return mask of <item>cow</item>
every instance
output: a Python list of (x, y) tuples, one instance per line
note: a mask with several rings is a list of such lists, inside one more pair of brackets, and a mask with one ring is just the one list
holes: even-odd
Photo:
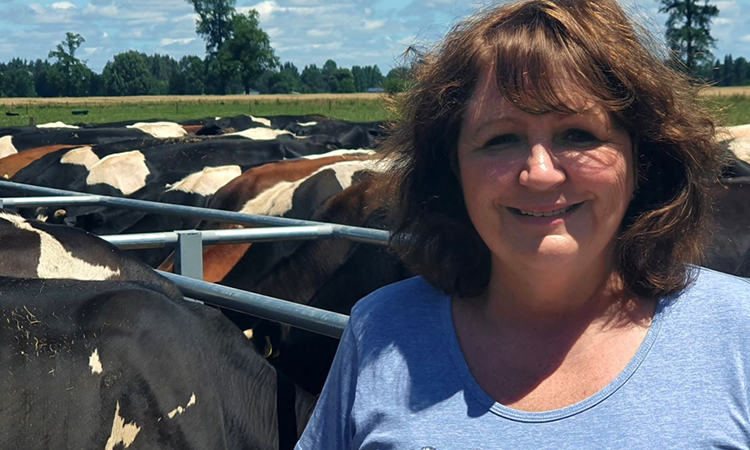
[(387, 134), (387, 125), (383, 122), (349, 122), (333, 120), (329, 120), (319, 122), (309, 126), (303, 126), (304, 124), (297, 123), (296, 126), (287, 126), (287, 129), (293, 132), (295, 136), (301, 137), (319, 134), (331, 136), (337, 140), (345, 148), (375, 148), (378, 144)]
[[(295, 190), (306, 180), (322, 170), (361, 169), (371, 164), (374, 152), (367, 150), (337, 150), (323, 154), (266, 164), (247, 171), (218, 190), (208, 205), (209, 208), (254, 214), (293, 217), (303, 217), (311, 215), (313, 210), (325, 199), (304, 202), (293, 210), (292, 203)], [(249, 248), (249, 244), (220, 245), (207, 248), (204, 253), (204, 281), (218, 282)], [(240, 226), (231, 224), (222, 224), (212, 221), (202, 221), (196, 227), (200, 229), (240, 228)], [(161, 270), (173, 271), (173, 255), (160, 265)], [(344, 188), (352, 182), (352, 177), (341, 182)], [(299, 208), (307, 208), (306, 212)], [(353, 164), (338, 164), (348, 162)]]
[[(255, 292), (345, 314), (349, 313), (356, 301), (380, 287), (410, 277), (411, 273), (387, 247), (336, 239), (326, 240), (266, 242), (253, 244), (219, 283), (224, 285)], [(335, 339), (236, 314), (226, 313), (241, 329), (253, 329), (253, 342), (261, 352), (270, 357), (269, 361), (304, 389), (316, 395), (321, 390), (337, 347)], [(364, 179), (326, 200), (309, 218), (314, 220), (380, 229), (388, 229), (386, 205), (386, 186), (379, 182), (377, 174), (359, 174)]]
[(136, 150), (141, 150), (168, 145), (187, 144), (203, 140), (195, 137), (190, 138), (158, 139), (149, 136), (140, 138), (124, 140), (105, 144), (89, 145), (77, 145), (66, 151), (49, 153), (37, 159), (16, 173), (11, 179), (16, 182), (62, 189), (69, 189), (79, 178), (87, 176), (90, 168), (102, 159), (111, 155)]
[[(12, 135), (4, 136), (5, 141), (0, 146), (8, 154), (50, 145), (91, 145), (107, 143), (137, 138), (151, 137), (151, 135), (137, 128), (108, 128), (86, 129), (52, 128), (42, 128), (30, 127)], [(1, 152), (0, 156), (6, 156)]]
[(0, 176), (6, 179), (12, 178), (16, 173), (30, 164), (48, 154), (77, 147), (74, 145), (50, 145), (28, 150), (18, 153), (13, 153), (0, 159)]
[(704, 263), (708, 267), (724, 272), (743, 277), (750, 277), (750, 222), (750, 175), (728, 179), (724, 179), (713, 187), (711, 192), (714, 203), (712, 236), (707, 247), (707, 252)]
[(174, 136), (181, 136), (186, 134), (193, 135), (200, 129), (203, 127), (203, 122), (209, 120), (193, 119), (184, 120), (176, 123), (183, 130), (180, 130), (174, 126), (175, 122), (169, 122), (164, 120), (152, 119), (146, 122), (135, 120), (101, 123), (79, 123), (73, 124), (79, 128), (124, 128), (135, 125), (139, 123), (145, 123), (149, 124), (156, 123), (170, 123), (169, 127), (174, 130)]
[(133, 282), (28, 279), (0, 277), (0, 354), (2, 395), (0, 399), (0, 448), (98, 448), (106, 450), (124, 448), (193, 449), (291, 449), (310, 416), (316, 398), (288, 381), (265, 362), (243, 335), (215, 310), (199, 303), (173, 300), (159, 292)]
[[(316, 240), (217, 245), (207, 249), (203, 256), (205, 280), (348, 314), (356, 300), (382, 286), (410, 276), (403, 265), (384, 247), (339, 240)], [(265, 165), (248, 171), (219, 190), (209, 205), (212, 209), (223, 209), (248, 213), (307, 219), (384, 229), (386, 225), (384, 210), (385, 191), (372, 178), (389, 167), (376, 155), (353, 156), (337, 154), (314, 159), (285, 161)], [(253, 329), (252, 341), (262, 353), (273, 357), (270, 361), (297, 384), (315, 394), (320, 392), (337, 345), (337, 340), (294, 330), (231, 311), (223, 311), (241, 330)], [(238, 227), (207, 221), (197, 227), (203, 229)], [(170, 257), (160, 268), (171, 270), (173, 261)]]
[(243, 114), (238, 116), (225, 118), (217, 117), (213, 119), (209, 118), (204, 120), (202, 128), (196, 131), (196, 135), (204, 135), (208, 136), (213, 135), (219, 135), (261, 127), (270, 128), (272, 124), (268, 119)]
[(36, 220), (29, 220), (8, 211), (0, 210), (0, 258), (0, 276), (20, 278), (61, 278), (81, 280), (127, 280), (140, 282), (174, 299), (181, 298), (181, 294), (172, 282), (161, 276), (148, 267), (107, 242), (82, 230), (63, 225), (52, 225)]
[[(289, 140), (265, 142), (232, 137), (199, 140), (195, 142), (174, 144), (109, 155), (98, 160), (92, 157), (86, 172), (68, 185), (67, 189), (106, 195), (126, 196), (144, 200), (160, 200), (172, 191), (172, 197), (186, 190), (186, 184), (196, 185), (196, 181), (186, 182), (191, 178), (202, 177), (208, 168), (235, 168), (231, 173), (238, 175), (242, 171), (270, 162), (296, 157), (300, 154), (315, 154), (327, 151), (331, 145), (312, 140), (300, 142)], [(89, 230), (101, 234), (119, 233), (134, 222), (127, 224), (112, 225), (120, 228)], [(67, 171), (67, 168), (55, 167), (59, 171)], [(174, 197), (175, 203), (186, 204)], [(14, 181), (19, 181), (20, 171)], [(184, 186), (180, 190), (175, 186)]]
[(67, 124), (61, 121), (57, 121), (55, 122), (50, 122), (36, 125), (36, 128), (62, 128), (77, 129), (81, 128), (80, 126), (72, 125)]

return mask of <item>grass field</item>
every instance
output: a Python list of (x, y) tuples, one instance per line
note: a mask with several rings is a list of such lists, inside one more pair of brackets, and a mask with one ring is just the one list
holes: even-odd
[[(384, 96), (377, 94), (333, 95), (225, 96), (178, 96), (114, 97), (40, 99), (0, 99), (0, 126), (28, 126), (30, 118), (35, 117), (38, 124), (57, 121), (68, 123), (99, 123), (132, 120), (162, 119), (175, 121), (213, 117), (225, 117), (247, 114), (258, 116), (318, 114), (349, 121), (370, 121), (383, 120), (389, 117)], [(87, 115), (72, 115), (73, 110), (88, 110)], [(7, 111), (19, 116), (6, 116)]]
[(729, 96), (711, 97), (708, 101), (712, 108), (718, 112), (718, 121), (721, 125), (732, 126), (737, 125), (750, 124), (750, 96), (746, 95), (733, 95)]
[[(381, 94), (315, 94), (303, 95), (165, 96), (119, 97), (0, 99), (0, 126), (26, 126), (33, 117), (39, 124), (58, 121), (69, 123), (97, 123), (139, 120), (160, 119), (177, 121), (210, 117), (226, 117), (244, 114), (259, 116), (319, 114), (334, 118), (351, 121), (367, 121), (384, 120), (392, 118), (388, 110), (386, 97)], [(708, 104), (718, 112), (719, 124), (729, 126), (750, 123), (750, 87), (709, 88), (706, 92)], [(88, 115), (72, 115), (73, 110), (88, 110)], [(6, 116), (8, 112), (18, 116)]]

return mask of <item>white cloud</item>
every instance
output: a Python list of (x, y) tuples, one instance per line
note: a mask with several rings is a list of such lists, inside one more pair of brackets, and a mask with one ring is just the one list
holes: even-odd
[(190, 38), (175, 39), (165, 38), (161, 39), (161, 40), (159, 44), (160, 47), (164, 47), (176, 44), (181, 45), (186, 45), (196, 40), (195, 36)]
[(362, 29), (366, 31), (371, 31), (376, 30), (383, 27), (385, 25), (386, 21), (387, 20), (364, 20), (363, 22)]
[(31, 10), (38, 14), (42, 14), (46, 13), (44, 8), (41, 4), (37, 3), (30, 3), (28, 6)]
[(245, 13), (250, 9), (256, 10), (259, 14), (261, 21), (267, 21), (271, 19), (274, 12), (279, 10), (279, 6), (275, 1), (267, 0), (250, 7), (238, 8), (239, 11)]
[(271, 39), (277, 38), (283, 36), (285, 33), (283, 28), (277, 27), (272, 27), (274, 28), (269, 28), (265, 30)]
[(64, 2), (57, 2), (52, 4), (51, 7), (54, 9), (60, 10), (77, 9), (76, 5), (72, 4), (73, 3), (66, 1), (62, 1)]
[(743, 42), (750, 42), (750, 34), (743, 36), (739, 39)]
[(327, 36), (331, 34), (333, 32), (329, 29), (323, 30), (314, 28), (307, 31), (306, 35), (310, 37), (314, 37), (314, 38)]

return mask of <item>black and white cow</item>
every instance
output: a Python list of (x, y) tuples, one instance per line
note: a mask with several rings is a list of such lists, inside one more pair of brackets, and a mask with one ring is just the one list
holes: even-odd
[(278, 376), (241, 333), (217, 311), (197, 303), (175, 301), (140, 284), (125, 282), (27, 279), (0, 277), (0, 385), (3, 393), (0, 397), (0, 449), (75, 448), (115, 450), (124, 448), (175, 449), (290, 449), (308, 420), (315, 398)]
[(122, 280), (137, 281), (174, 299), (181, 299), (182, 295), (174, 284), (148, 267), (107, 242), (82, 230), (63, 225), (52, 225), (36, 220), (29, 220), (4, 210), (0, 211), (0, 276), (22, 278), (93, 280)]

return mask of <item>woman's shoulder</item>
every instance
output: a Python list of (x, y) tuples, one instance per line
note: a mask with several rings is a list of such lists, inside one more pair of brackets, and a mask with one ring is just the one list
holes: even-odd
[(360, 300), (352, 309), (350, 319), (354, 324), (366, 322), (370, 324), (396, 324), (411, 320), (415, 317), (426, 319), (432, 317), (438, 320), (441, 308), (449, 302), (449, 296), (433, 286), (420, 277), (414, 277), (388, 285), (377, 290)]
[(672, 310), (672, 315), (681, 316), (690, 321), (694, 326), (700, 323), (707, 326), (722, 327), (734, 324), (750, 331), (750, 280), (726, 274), (702, 267), (693, 267), (693, 281), (684, 292), (664, 301), (668, 309)]
[(741, 307), (750, 307), (750, 279), (743, 278), (719, 272), (704, 267), (692, 266), (693, 281), (686, 291), (681, 295), (687, 297), (712, 303), (727, 303), (727, 306), (737, 305)]
[(397, 311), (402, 312), (407, 312), (424, 308), (433, 308), (442, 300), (447, 299), (447, 295), (427, 282), (421, 277), (414, 277), (382, 287), (363, 298), (352, 308), (352, 317), (381, 313), (392, 314)]

